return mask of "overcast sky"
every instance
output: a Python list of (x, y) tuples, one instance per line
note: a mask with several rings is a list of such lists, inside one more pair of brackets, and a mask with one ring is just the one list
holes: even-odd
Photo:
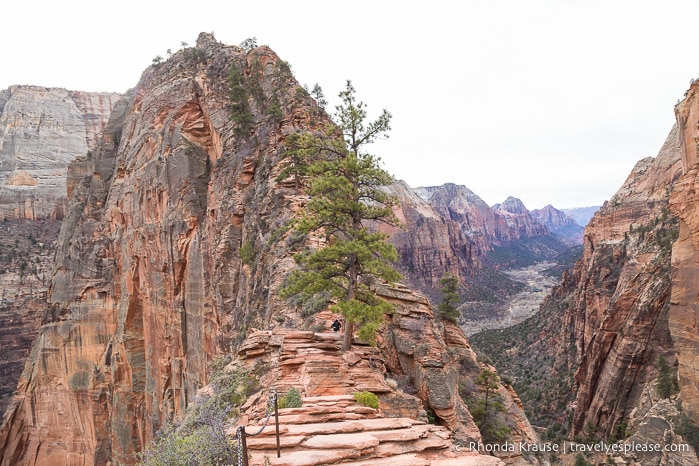
[(656, 155), (674, 121), (673, 107), (699, 72), (699, 49), (696, 31), (699, 1), (532, 0), (492, 1), (266, 1), (256, 0), (198, 1), (162, 0), (103, 2), (92, 0), (2, 0), (0, 90), (17, 83), (91, 91), (124, 91), (134, 86), (153, 58), (186, 42), (193, 46), (200, 31), (211, 32), (222, 42), (235, 45), (252, 36), (289, 62), (300, 83), (321, 84), (332, 104), (349, 78), (374, 117), (385, 107), (393, 116), (391, 137), (372, 148), (391, 173), (415, 186), (452, 182), (466, 185), (491, 205), (513, 194), (532, 210), (550, 203), (559, 208), (599, 204), (611, 197), (640, 158)]

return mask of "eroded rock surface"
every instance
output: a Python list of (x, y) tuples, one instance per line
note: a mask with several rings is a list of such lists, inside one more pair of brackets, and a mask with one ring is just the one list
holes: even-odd
[(0, 217), (9, 218), (43, 219), (47, 218), (62, 219), (67, 206), (66, 187), (66, 170), (70, 162), (94, 149), (105, 128), (114, 104), (122, 98), (122, 94), (77, 92), (63, 89), (28, 86), (14, 86), (0, 92)]
[(678, 374), (682, 407), (695, 423), (699, 423), (699, 288), (697, 277), (699, 272), (699, 217), (697, 189), (699, 185), (699, 163), (697, 155), (697, 143), (699, 136), (699, 103), (698, 86), (695, 82), (688, 91), (684, 100), (676, 106), (675, 112), (680, 131), (683, 176), (674, 189), (670, 203), (672, 211), (679, 219), (679, 239), (673, 249), (673, 283), (672, 300), (669, 313), (669, 325), (678, 355)]
[[(243, 358), (254, 358), (267, 333), (253, 330), (298, 324), (300, 313), (278, 297), (277, 289), (294, 265), (293, 254), (307, 246), (317, 247), (312, 238), (300, 238), (288, 230), (289, 222), (308, 198), (289, 181), (276, 182), (285, 138), (294, 131), (311, 130), (327, 122), (327, 117), (267, 46), (247, 51), (218, 43), (210, 34), (201, 34), (196, 47), (182, 49), (165, 63), (150, 67), (128, 97), (116, 105), (96, 151), (71, 163), (67, 184), (71, 197), (58, 241), (55, 272), (49, 293), (49, 308), (0, 431), (1, 465), (130, 464), (163, 424), (181, 414), (206, 380), (208, 362), (219, 353), (239, 352)], [(479, 436), (467, 409), (456, 393), (458, 357), (468, 346), (459, 328), (437, 327), (426, 300), (399, 286), (381, 292), (396, 304), (396, 327), (424, 315), (432, 335), (421, 335), (417, 324), (409, 324), (413, 344), (399, 328), (400, 338), (387, 334), (380, 347), (389, 368), (412, 377), (419, 396), (431, 406), (442, 423), (468, 439)], [(282, 339), (272, 330), (265, 345), (290, 349), (295, 338), (294, 358), (278, 360), (280, 371), (297, 372), (306, 393), (326, 396), (360, 388), (395, 395), (380, 373), (366, 369), (368, 348), (360, 348), (340, 359), (323, 356), (338, 344), (332, 339), (303, 344), (314, 333), (296, 330)], [(251, 124), (246, 128), (232, 121), (228, 75), (233, 68), (243, 77)], [(418, 413), (420, 408), (413, 397), (393, 398), (395, 413)]]

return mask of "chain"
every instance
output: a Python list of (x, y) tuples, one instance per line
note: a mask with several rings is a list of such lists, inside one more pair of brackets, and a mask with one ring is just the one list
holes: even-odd
[(242, 431), (244, 428), (243, 426), (239, 426), (237, 429), (236, 433), (237, 443), (237, 466), (243, 466), (243, 461), (242, 438)]
[(267, 408), (266, 418), (263, 425), (256, 433), (252, 434), (248, 434), (245, 430), (245, 426), (239, 426), (236, 431), (238, 462), (237, 466), (243, 466), (243, 461), (242, 436), (245, 435), (251, 437), (258, 436), (267, 425), (272, 413), (274, 412), (274, 408), (277, 398), (277, 394), (276, 390), (272, 390), (271, 395), (268, 401)]
[(270, 398), (268, 401), (266, 418), (262, 426), (256, 433), (252, 434), (246, 433), (247, 436), (253, 437), (259, 435), (264, 429), (267, 425), (272, 413), (274, 412), (274, 406), (277, 396), (276, 390), (272, 390)]

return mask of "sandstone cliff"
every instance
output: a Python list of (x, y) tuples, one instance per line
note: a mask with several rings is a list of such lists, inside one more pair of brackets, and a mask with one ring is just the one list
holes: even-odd
[[(114, 109), (97, 151), (72, 163), (68, 179), (71, 198), (58, 241), (55, 272), (49, 296), (50, 306), (1, 429), (2, 464), (130, 464), (162, 424), (180, 415), (206, 381), (207, 363), (217, 354), (234, 352), (257, 329), (310, 326), (316, 309), (292, 309), (275, 293), (294, 263), (293, 254), (314, 241), (289, 232), (289, 221), (307, 198), (290, 185), (275, 182), (284, 140), (291, 132), (315, 128), (328, 118), (292, 77), (287, 66), (266, 46), (247, 51), (217, 43), (209, 34), (201, 34), (196, 47), (183, 49), (164, 63), (149, 68), (129, 97)], [(392, 299), (403, 302), (386, 326), (381, 347), (388, 368), (408, 375), (439, 421), (468, 438), (478, 437), (464, 404), (455, 393), (458, 355), (468, 349), (465, 337), (457, 327), (440, 330), (424, 349), (408, 348), (400, 326), (416, 315), (423, 316), (422, 324), (438, 330), (425, 299), (405, 299), (412, 293), (398, 290)], [(232, 122), (228, 80), (230, 69), (243, 81), (249, 113), (237, 121), (252, 120), (248, 128)], [(518, 433), (521, 438), (536, 439), (523, 418)]]
[(66, 172), (69, 162), (95, 148), (114, 105), (122, 96), (115, 94), (78, 92), (30, 86), (14, 86), (0, 93), (0, 217), (5, 219), (0, 228), (0, 288), (3, 292), (0, 307), (0, 339), (3, 349), (0, 359), (0, 417), (4, 413), (11, 394), (15, 389), (31, 346), (38, 333), (40, 321), (47, 308), (46, 297), (53, 269), (53, 258), (58, 230), (67, 205)]
[[(674, 127), (657, 157), (639, 161), (621, 188), (596, 214), (585, 229), (583, 257), (576, 264), (572, 272), (563, 274), (562, 282), (543, 303), (539, 314), (514, 328), (472, 338), (475, 344), (484, 349), (500, 342), (502, 355), (494, 358), (502, 371), (517, 378), (515, 384), (536, 424), (546, 426), (565, 422), (567, 408), (573, 413), (571, 429), (574, 434), (597, 435), (606, 439), (623, 436), (623, 428), (632, 410), (638, 406), (643, 395), (650, 393), (656, 402), (659, 397), (655, 388), (657, 362), (660, 355), (672, 363), (675, 359), (675, 350), (668, 326), (668, 311), (670, 291), (670, 250), (677, 236), (677, 221), (668, 210), (670, 192), (681, 171), (678, 129)], [(516, 355), (523, 355), (516, 363), (508, 362)], [(560, 434), (560, 430), (554, 430), (553, 436)]]
[(3, 221), (0, 225), (0, 340), (3, 349), (0, 355), (0, 417), (4, 414), (6, 408), (16, 387), (32, 345), (38, 333), (42, 317), (47, 309), (47, 294), (53, 271), (53, 259), (60, 223), (56, 220), (37, 221), (22, 219)]
[(392, 186), (390, 191), (400, 200), (396, 214), (405, 227), (401, 229), (385, 229), (400, 255), (399, 268), (410, 284), (424, 293), (436, 303), (439, 298), (439, 280), (448, 272), (456, 275), (460, 280), (462, 297), (468, 301), (494, 301), (504, 298), (521, 290), (521, 286), (497, 270), (504, 267), (529, 265), (533, 262), (552, 258), (567, 247), (554, 238), (543, 224), (533, 219), (529, 212), (519, 200), (512, 198), (492, 209), (474, 193), (464, 186), (448, 183), (440, 186), (411, 188), (402, 182)]
[(98, 137), (102, 134), (115, 102), (122, 98), (121, 94), (76, 92), (62, 89), (27, 86), (14, 86), (0, 92), (0, 217), (37, 219), (46, 218), (62, 219), (67, 205), (65, 177), (68, 164), (79, 156), (84, 156), (96, 146)]
[(697, 278), (697, 265), (699, 258), (699, 229), (697, 225), (699, 214), (697, 207), (697, 189), (699, 166), (697, 143), (699, 136), (699, 106), (698, 83), (694, 82), (688, 91), (683, 101), (676, 106), (675, 112), (680, 131), (680, 135), (683, 174), (672, 194), (670, 205), (672, 211), (679, 219), (679, 239), (673, 249), (672, 259), (673, 271), (673, 286), (669, 318), (670, 331), (678, 354), (678, 371), (680, 394), (683, 409), (695, 423), (699, 423), (699, 334), (697, 326), (699, 321), (699, 307)]

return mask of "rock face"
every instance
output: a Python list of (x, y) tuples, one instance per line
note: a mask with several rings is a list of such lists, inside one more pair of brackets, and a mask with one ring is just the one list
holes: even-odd
[(671, 210), (679, 219), (679, 239), (673, 248), (672, 263), (674, 271), (672, 281), (673, 287), (669, 318), (670, 331), (678, 353), (678, 372), (682, 409), (695, 423), (699, 423), (699, 306), (697, 278), (699, 258), (699, 216), (697, 188), (699, 181), (699, 162), (697, 147), (699, 112), (699, 87), (695, 82), (688, 91), (684, 100), (676, 106), (675, 111), (680, 133), (683, 175), (673, 191), (670, 203)]
[[(404, 225), (403, 229), (385, 229), (399, 253), (401, 270), (408, 282), (434, 300), (439, 298), (439, 280), (448, 272), (458, 276), (462, 285), (462, 295), (468, 300), (476, 300), (484, 294), (506, 296), (519, 290), (515, 284), (496, 269), (502, 266), (519, 265), (530, 265), (533, 261), (551, 258), (567, 247), (553, 237), (545, 226), (534, 219), (524, 205), (517, 198), (509, 198), (504, 203), (492, 208), (466, 187), (449, 183), (435, 187), (420, 187), (412, 189), (402, 181), (392, 186), (391, 191), (400, 201), (396, 212), (398, 217)], [(513, 257), (519, 258), (526, 257), (525, 263), (519, 264)]]
[(5, 221), (0, 224), (0, 340), (3, 346), (0, 355), (0, 416), (4, 413), (18, 382), (33, 343), (38, 333), (41, 321), (47, 309), (47, 294), (53, 269), (53, 260), (60, 222), (56, 220), (35, 220), (18, 219)]
[(94, 149), (106, 125), (114, 105), (123, 96), (113, 93), (88, 93), (30, 86), (14, 86), (0, 92), (0, 216), (11, 219), (16, 218), (41, 219), (47, 218), (62, 219), (67, 206), (66, 191), (66, 170), (70, 162)]
[(66, 171), (69, 163), (95, 149), (114, 104), (122, 97), (117, 94), (78, 92), (29, 86), (15, 86), (0, 92), (0, 217), (5, 219), (0, 228), (0, 285), (3, 290), (0, 305), (0, 339), (3, 349), (0, 359), (0, 416), (4, 413), (11, 394), (16, 387), (42, 318), (48, 307), (46, 299), (53, 267), (53, 258), (58, 231), (67, 206), (66, 183)]
[(559, 360), (565, 360), (564, 368), (576, 369), (575, 378), (578, 387), (572, 426), (573, 433), (582, 433), (588, 425), (595, 426), (604, 438), (608, 438), (637, 405), (644, 391), (655, 391), (656, 364), (660, 355), (672, 362), (675, 357), (668, 327), (667, 313), (670, 291), (670, 250), (677, 236), (677, 221), (668, 211), (669, 192), (681, 173), (678, 132), (674, 127), (656, 158), (640, 160), (621, 188), (595, 215), (586, 228), (583, 257), (575, 266), (572, 276), (564, 276), (564, 283), (552, 293), (542, 312), (551, 318), (551, 335), (547, 336)]
[[(290, 185), (276, 182), (284, 139), (294, 131), (315, 129), (327, 121), (327, 116), (293, 79), (284, 63), (266, 46), (247, 51), (217, 43), (211, 35), (201, 34), (196, 47), (183, 49), (164, 63), (149, 68), (131, 94), (114, 108), (95, 153), (72, 162), (67, 183), (71, 197), (58, 241), (55, 272), (49, 293), (49, 307), (0, 431), (1, 465), (130, 464), (163, 424), (181, 414), (206, 380), (207, 365), (215, 355), (240, 349), (242, 359), (254, 357), (255, 342), (267, 334), (252, 329), (303, 325), (303, 311), (290, 309), (276, 291), (294, 265), (293, 254), (312, 243), (312, 238), (297, 238), (287, 226), (307, 197)], [(464, 334), (454, 325), (437, 326), (426, 301), (402, 287), (383, 291), (385, 298), (396, 301), (395, 332), (385, 333), (380, 346), (388, 368), (412, 378), (419, 396), (428, 402), (440, 420), (464, 438), (478, 437), (468, 411), (456, 393), (460, 355), (468, 350)], [(228, 77), (232, 68), (241, 76), (252, 122), (248, 129), (231, 120)], [(317, 394), (338, 390), (322, 359), (306, 361), (305, 391)], [(385, 383), (371, 371), (352, 372), (364, 365), (361, 350), (342, 362), (356, 386), (366, 386), (380, 392)], [(385, 402), (397, 412), (418, 416), (419, 407), (395, 397)], [(314, 342), (314, 355), (335, 342)], [(282, 371), (293, 369), (293, 360), (279, 361)], [(532, 438), (523, 422), (517, 436)], [(432, 338), (418, 331), (425, 326), (435, 332)], [(297, 341), (309, 332), (297, 332)], [(274, 332), (266, 344), (273, 346)]]
[(575, 245), (583, 244), (583, 232), (584, 228), (564, 212), (555, 208), (551, 205), (548, 205), (543, 208), (531, 211), (531, 216), (540, 223), (546, 226), (550, 232), (560, 237), (562, 241), (568, 244)]

